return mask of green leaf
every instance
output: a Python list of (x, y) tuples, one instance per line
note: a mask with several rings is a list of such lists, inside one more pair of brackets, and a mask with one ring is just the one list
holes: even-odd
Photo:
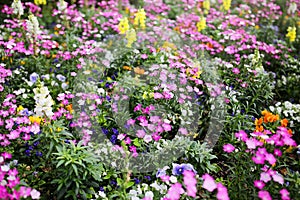
[(72, 168), (73, 168), (76, 175), (77, 177), (78, 175), (78, 170), (76, 165), (75, 164), (71, 164)]
[(57, 169), (60, 165), (61, 166), (64, 162), (64, 160), (60, 160), (56, 166)]

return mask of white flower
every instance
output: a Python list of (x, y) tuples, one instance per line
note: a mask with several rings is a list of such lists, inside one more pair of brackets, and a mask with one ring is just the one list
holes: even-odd
[(67, 7), (68, 3), (63, 0), (60, 0), (58, 4), (58, 10), (61, 11), (65, 10)]
[(32, 89), (35, 95), (34, 97), (36, 105), (36, 106), (34, 110), (37, 116), (43, 117), (46, 114), (47, 117), (52, 117), (54, 113), (52, 111), (53, 100), (51, 96), (47, 87), (42, 84), (40, 87)]
[(177, 178), (176, 177), (172, 175), (170, 178), (170, 181), (173, 183), (177, 183)]
[(27, 20), (27, 27), (29, 31), (30, 32), (34, 35), (38, 34), (40, 31), (39, 27), (39, 23), (37, 19), (37, 17), (36, 17), (32, 14), (31, 13), (28, 17), (29, 20)]
[(152, 199), (153, 199), (154, 195), (152, 191), (148, 191), (145, 193), (145, 197)]
[(287, 11), (287, 12), (289, 15), (294, 14), (297, 10), (297, 5), (294, 1), (293, 3), (291, 3)]
[(16, 14), (20, 15), (20, 16), (24, 14), (24, 10), (22, 5), (21, 0), (14, 0), (11, 6), (13, 9), (13, 13)]

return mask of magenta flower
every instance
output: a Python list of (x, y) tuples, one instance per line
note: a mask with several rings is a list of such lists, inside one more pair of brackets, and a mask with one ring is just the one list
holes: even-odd
[(214, 178), (208, 174), (204, 174), (202, 177), (204, 180), (203, 185), (202, 187), (210, 192), (214, 191), (217, 187), (217, 183), (216, 185)]
[(254, 186), (259, 189), (261, 190), (265, 185), (265, 183), (263, 181), (259, 180), (255, 180), (254, 182)]
[(276, 163), (276, 159), (273, 154), (267, 153), (269, 154), (265, 154), (267, 155), (265, 156), (267, 161), (272, 165)]
[(262, 200), (272, 200), (272, 198), (269, 193), (268, 191), (261, 190), (260, 192), (259, 190), (258, 197)]
[(223, 151), (228, 152), (226, 153), (230, 153), (235, 150), (235, 147), (231, 144), (225, 144), (223, 147)]
[(289, 194), (288, 190), (284, 188), (285, 189), (281, 189), (280, 191), (281, 197), (282, 200), (290, 200)]
[(247, 133), (245, 131), (241, 130), (239, 132), (235, 133), (235, 137), (239, 140), (241, 140), (245, 142), (248, 138)]
[(252, 157), (253, 162), (256, 164), (264, 164), (265, 160), (265, 156), (262, 154), (258, 152), (256, 152), (256, 155)]
[(234, 74), (239, 74), (240, 72), (241, 71), (237, 68), (233, 68), (232, 71)]

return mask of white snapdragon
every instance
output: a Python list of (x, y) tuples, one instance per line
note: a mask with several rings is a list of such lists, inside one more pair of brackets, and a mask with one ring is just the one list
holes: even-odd
[(32, 14), (31, 13), (28, 17), (27, 24), (28, 31), (32, 33), (34, 35), (38, 34), (40, 31), (39, 27), (39, 23), (37, 19), (37, 17)]
[(61, 11), (65, 10), (66, 9), (68, 4), (66, 4), (68, 3), (63, 0), (60, 0), (58, 4), (58, 10)]
[(24, 14), (24, 10), (22, 5), (21, 0), (14, 0), (11, 6), (13, 9), (13, 13), (18, 15), (20, 16)]
[(34, 94), (35, 94), (34, 98), (35, 100), (36, 106), (34, 110), (37, 116), (43, 117), (45, 115), (48, 117), (52, 117), (54, 113), (53, 112), (52, 110), (53, 100), (51, 96), (47, 87), (42, 84), (40, 87), (33, 89)]

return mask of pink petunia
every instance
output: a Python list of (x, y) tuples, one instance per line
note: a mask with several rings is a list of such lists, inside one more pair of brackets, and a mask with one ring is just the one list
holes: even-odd
[(226, 153), (230, 153), (234, 151), (235, 149), (235, 147), (231, 144), (225, 144), (223, 147), (223, 151), (228, 152)]
[(197, 187), (196, 188), (197, 184), (197, 181), (194, 176), (195, 176), (195, 173), (193, 171), (185, 170), (183, 173), (184, 176), (183, 180), (184, 178), (184, 183), (186, 186), (187, 191), (187, 195), (195, 198), (196, 197)]
[(168, 199), (173, 200), (179, 200), (182, 193), (184, 192), (181, 184), (180, 183), (176, 183), (172, 185), (169, 190), (167, 194), (168, 198)]
[(208, 174), (204, 174), (202, 177), (204, 180), (203, 185), (202, 187), (210, 192), (214, 191), (217, 187), (217, 183), (216, 185), (214, 178), (213, 180), (213, 177)]
[(226, 187), (225, 186), (224, 187), (222, 183), (218, 183), (217, 186), (218, 193), (217, 191), (217, 196), (216, 196), (218, 200), (229, 200), (228, 192)]

